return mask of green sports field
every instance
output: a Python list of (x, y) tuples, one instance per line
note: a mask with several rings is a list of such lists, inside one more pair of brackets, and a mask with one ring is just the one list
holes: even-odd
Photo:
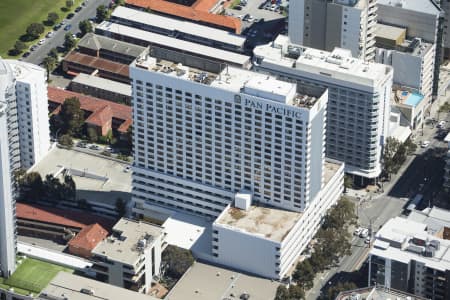
[(25, 294), (32, 292), (36, 294), (40, 292), (56, 275), (59, 271), (74, 272), (71, 270), (60, 266), (29, 258), (25, 258), (18, 267), (11, 277), (0, 283), (0, 287), (2, 286), (7, 288), (12, 287), (18, 292)]
[[(18, 40), (20, 36), (24, 34), (28, 25), (35, 22), (40, 23), (47, 19), (48, 12), (55, 12), (59, 15), (61, 21), (69, 12), (64, 12), (60, 9), (65, 6), (65, 0), (0, 0), (0, 56), (5, 57), (7, 56), (8, 50), (12, 48), (16, 40)], [(73, 10), (82, 0), (78, 0), (72, 8)]]

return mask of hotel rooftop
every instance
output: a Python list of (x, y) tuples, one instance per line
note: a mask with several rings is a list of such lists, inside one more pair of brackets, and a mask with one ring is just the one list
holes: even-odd
[[(258, 206), (250, 206), (247, 211), (232, 207), (225, 209), (223, 213), (219, 216), (215, 222), (216, 224), (234, 228), (240, 231), (256, 235), (277, 242), (282, 242), (286, 235), (291, 231), (293, 227), (303, 215), (303, 213), (294, 212), (267, 206), (260, 205)], [(342, 163), (341, 163), (328, 160), (324, 162), (324, 185), (325, 187), (342, 166)]]
[(287, 36), (280, 35), (272, 43), (255, 47), (254, 52), (256, 66), (260, 65), (264, 67), (268, 66), (274, 69), (284, 68), (293, 69), (292, 73), (296, 72), (305, 72), (309, 74), (314, 74), (320, 77), (328, 77), (337, 80), (354, 82), (355, 84), (372, 86), (377, 85), (383, 82), (387, 73), (392, 72), (392, 67), (376, 63), (368, 63), (352, 56), (350, 51), (336, 47), (332, 52), (290, 44)]
[(277, 79), (275, 77), (239, 68), (220, 65), (221, 71), (217, 72), (208, 72), (176, 63), (171, 61), (159, 59), (145, 54), (136, 59), (132, 66), (139, 68), (172, 76), (182, 79), (199, 83), (237, 93), (241, 93), (259, 97), (263, 97), (274, 101), (294, 106), (308, 109), (315, 105), (315, 104), (325, 90), (321, 89), (316, 92), (308, 91), (308, 93), (299, 93), (297, 89), (297, 84)]

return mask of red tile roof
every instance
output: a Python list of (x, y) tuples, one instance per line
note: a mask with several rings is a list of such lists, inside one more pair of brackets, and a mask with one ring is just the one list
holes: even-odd
[(37, 221), (82, 229), (92, 224), (99, 223), (105, 228), (109, 230), (113, 227), (114, 223), (112, 220), (107, 219), (84, 212), (73, 211), (36, 205), (32, 205), (18, 202), (16, 204), (16, 212), (17, 218)]
[(111, 120), (113, 116), (112, 111), (110, 106), (106, 105), (101, 108), (90, 115), (85, 121), (87, 123), (99, 126), (103, 126), (106, 123)]
[(195, 21), (207, 23), (234, 30), (238, 35), (241, 31), (241, 23), (240, 19), (233, 17), (214, 14), (209, 12), (218, 1), (216, 0), (198, 0), (190, 7), (162, 0), (126, 0), (126, 4), (133, 6), (144, 8), (170, 15), (172, 15)]
[(76, 51), (71, 51), (64, 59), (65, 61), (79, 64), (90, 67), (93, 69), (103, 70), (111, 73), (118, 74), (124, 77), (129, 77), (129, 66), (125, 64), (114, 62), (113, 61), (97, 57), (84, 54)]
[[(126, 132), (132, 123), (132, 110), (130, 106), (125, 105), (102, 99), (54, 87), (48, 86), (48, 97), (49, 101), (61, 104), (68, 98), (75, 97), (79, 99), (82, 110), (92, 112), (86, 121), (87, 122), (100, 126), (104, 124), (103, 122), (107, 122), (111, 117), (123, 121), (123, 122), (118, 129), (121, 132)], [(58, 107), (53, 113), (58, 113)]]
[(99, 243), (107, 237), (108, 233), (102, 226), (96, 223), (83, 228), (74, 238), (70, 240), (68, 244), (69, 246), (88, 251), (92, 251), (97, 245)]

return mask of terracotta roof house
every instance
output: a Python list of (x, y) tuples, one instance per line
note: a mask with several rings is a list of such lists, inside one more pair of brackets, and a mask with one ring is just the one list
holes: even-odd
[(114, 223), (114, 221), (84, 212), (72, 211), (17, 202), (16, 207), (17, 221), (19, 234), (50, 239), (61, 242), (69, 240), (68, 244), (70, 253), (87, 258), (91, 256), (91, 252), (101, 241), (107, 237)]
[(240, 19), (234, 17), (215, 14), (210, 12), (216, 5), (220, 1), (216, 0), (197, 0), (190, 6), (175, 3), (163, 0), (126, 0), (126, 6), (148, 9), (160, 13), (194, 21), (217, 28), (229, 30), (239, 34), (241, 33), (241, 23)]
[(94, 97), (85, 95), (75, 92), (53, 87), (48, 87), (48, 91), (49, 111), (53, 114), (59, 114), (61, 106), (67, 98), (75, 97), (79, 99), (81, 108), (85, 113), (85, 121), (88, 126), (96, 129), (99, 135), (106, 135), (110, 129), (116, 130), (121, 134), (126, 134), (132, 123), (132, 108), (129, 106)]
[(103, 240), (108, 236), (108, 231), (106, 230), (100, 225), (96, 223), (83, 228), (76, 236), (69, 241), (68, 245), (70, 253), (86, 258), (91, 257), (92, 253), (91, 253), (94, 248)]

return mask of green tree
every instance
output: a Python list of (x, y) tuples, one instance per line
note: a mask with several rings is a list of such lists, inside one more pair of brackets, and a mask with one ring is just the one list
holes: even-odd
[(289, 292), (285, 285), (281, 284), (280, 284), (277, 289), (275, 299), (273, 300), (288, 300), (289, 298)]
[(400, 142), (396, 139), (392, 137), (388, 137), (384, 146), (383, 157), (383, 165), (384, 171), (388, 176), (389, 180), (393, 172), (394, 174), (397, 167), (396, 162), (394, 158), (399, 146), (400, 146)]
[(84, 36), (86, 33), (93, 32), (93, 27), (90, 21), (88, 20), (83, 20), (79, 22), (79, 28), (81, 32), (82, 35)]
[(24, 51), (27, 47), (25, 43), (19, 40), (17, 40), (14, 45), (13, 50), (13, 55), (17, 55)]
[(416, 150), (417, 148), (417, 144), (413, 142), (409, 137), (405, 142), (406, 143), (404, 143), (407, 149), (407, 154), (409, 155), (413, 154)]
[(51, 174), (47, 174), (44, 183), (44, 188), (47, 200), (52, 203), (56, 203), (63, 199), (64, 193), (64, 186), (60, 181), (59, 179), (55, 177)]
[(78, 98), (74, 97), (65, 100), (61, 108), (61, 111), (59, 115), (60, 119), (62, 123), (62, 132), (68, 134), (72, 136), (81, 134), (82, 129), (84, 124), (84, 113), (81, 109), (81, 106)]
[(339, 293), (345, 291), (353, 290), (357, 288), (356, 284), (352, 282), (343, 282), (345, 283), (338, 282), (338, 283), (334, 285), (329, 287), (326, 291), (319, 299), (322, 300), (335, 300)]
[(332, 209), (330, 209), (324, 219), (324, 224), (323, 222), (322, 228), (326, 229), (331, 228), (331, 229), (344, 230), (346, 226), (356, 223), (357, 217), (355, 213), (355, 204), (345, 197), (342, 197)]
[(83, 210), (90, 210), (92, 207), (90, 203), (89, 202), (88, 203), (86, 199), (82, 198), (77, 201), (78, 207)]
[(63, 192), (62, 199), (67, 200), (75, 200), (76, 192), (76, 185), (71, 175), (65, 175), (64, 178), (63, 190), (61, 191)]
[(57, 59), (52, 56), (48, 56), (44, 58), (42, 63), (46, 69), (47, 73), (47, 80), (49, 80), (50, 76), (50, 72), (54, 70), (57, 64)]
[(64, 41), (64, 47), (67, 52), (74, 48), (76, 44), (76, 40), (75, 39), (72, 35), (72, 34), (68, 32), (68, 33), (65, 34)]
[(44, 186), (42, 179), (39, 173), (35, 172), (31, 172), (29, 173), (24, 173), (20, 176), (17, 172), (17, 181), (19, 189), (18, 188), (19, 194), (19, 199), (25, 202), (33, 202), (41, 200), (45, 197)]
[(26, 30), (27, 35), (29, 36), (33, 39), (37, 39), (45, 30), (45, 28), (43, 24), (39, 23), (33, 23), (29, 25)]
[(69, 148), (71, 148), (73, 145), (73, 141), (70, 135), (66, 134), (62, 135), (61, 135), (58, 140), (58, 143)]
[(56, 48), (53, 48), (49, 51), (48, 56), (53, 57), (53, 58), (58, 59), (58, 52)]
[(313, 282), (315, 277), (315, 273), (309, 261), (310, 260), (305, 260), (297, 264), (297, 265), (292, 277), (297, 283), (300, 286), (305, 289), (309, 289), (313, 287)]
[(59, 19), (59, 15), (55, 12), (49, 12), (47, 18), (47, 22), (51, 25), (55, 24), (58, 19)]
[(69, 9), (74, 5), (74, 1), (72, 0), (66, 0), (66, 2), (65, 3), (67, 8)]
[(98, 137), (97, 130), (95, 128), (89, 127), (87, 129), (87, 136), (89, 141), (92, 142), (96, 142), (98, 141)]
[(289, 288), (289, 299), (292, 300), (300, 300), (305, 299), (305, 294), (303, 288), (298, 285), (295, 285), (291, 284)]
[(126, 211), (126, 204), (123, 199), (119, 197), (119, 198), (116, 199), (115, 206), (117, 212), (119, 216), (119, 217), (123, 217), (125, 215)]
[(106, 18), (107, 20), (108, 15), (108, 11), (106, 7), (103, 5), (101, 5), (97, 7), (96, 12), (96, 18), (98, 23), (103, 22)]
[(344, 177), (344, 193), (346, 193), (347, 189), (349, 189), (353, 187), (353, 180), (351, 176), (346, 174)]
[(172, 278), (177, 279), (181, 278), (181, 277), (188, 269), (194, 262), (194, 259), (190, 251), (175, 246), (169, 245), (165, 250), (162, 255), (163, 266), (164, 265), (168, 266), (167, 267), (165, 274)]

